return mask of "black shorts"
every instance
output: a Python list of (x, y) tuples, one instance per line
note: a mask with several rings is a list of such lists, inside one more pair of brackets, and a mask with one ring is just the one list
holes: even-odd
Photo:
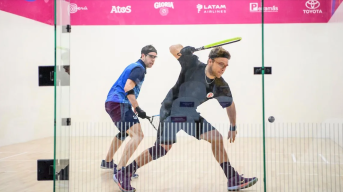
[(200, 140), (200, 136), (205, 133), (213, 130), (217, 130), (213, 126), (202, 117), (200, 116), (199, 120), (194, 120), (190, 117), (184, 116), (172, 116), (174, 117), (169, 116), (162, 122), (160, 122), (157, 134), (157, 138), (156, 143), (163, 144), (171, 144), (176, 143), (177, 139), (176, 138), (176, 134), (181, 130), (185, 131), (188, 135), (192, 136), (199, 140)]
[(120, 132), (125, 133), (126, 133), (127, 130), (135, 124), (140, 122), (139, 121), (139, 120), (135, 113), (132, 111), (132, 107), (131, 105), (126, 103), (106, 102), (105, 105), (106, 112), (107, 112), (116, 126)]

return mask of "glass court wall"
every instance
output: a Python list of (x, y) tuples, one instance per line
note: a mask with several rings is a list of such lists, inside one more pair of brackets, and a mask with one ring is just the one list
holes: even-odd
[(55, 104), (54, 119), (55, 123), (54, 132), (54, 173), (54, 191), (69, 191), (69, 184), (70, 180), (69, 178), (70, 170), (69, 172), (70, 164), (70, 149), (71, 151), (70, 142), (70, 126), (71, 122), (70, 113), (70, 41), (70, 5), (69, 1), (61, 0), (56, 0), (55, 2), (55, 68), (54, 72)]
[[(156, 2), (152, 1), (93, 1), (80, 0), (70, 1), (56, 0), (56, 68), (55, 72), (56, 84), (55, 170), (67, 172), (68, 179), (55, 178), (54, 190), (59, 191), (120, 191), (113, 179), (114, 169), (102, 169), (101, 162), (113, 151), (113, 163), (119, 164), (128, 150), (132, 154), (125, 165), (129, 165), (146, 150), (154, 145), (158, 133), (147, 119), (139, 118), (142, 132), (137, 149), (127, 147), (134, 142), (134, 136), (125, 138), (118, 150), (113, 149), (113, 140), (119, 131), (105, 110), (105, 100), (110, 89), (127, 65), (138, 61), (142, 47), (151, 44), (157, 49), (158, 55), (153, 66), (148, 68), (140, 94), (137, 100), (140, 106), (149, 115), (159, 115), (161, 104), (179, 76), (181, 69), (179, 62), (169, 53), (169, 46), (176, 44), (197, 47), (240, 36), (241, 41), (223, 46), (232, 55), (223, 77), (231, 90), (236, 109), (237, 139), (232, 143), (228, 138), (230, 121), (227, 113), (214, 98), (201, 105), (197, 110), (220, 134), (207, 136), (216, 144), (190, 136), (183, 129), (176, 134), (177, 141), (166, 155), (137, 169), (138, 178), (131, 178), (131, 185), (138, 191), (227, 191), (229, 182), (220, 165), (224, 159), (222, 151), (226, 151), (230, 164), (245, 177), (258, 177), (257, 183), (245, 190), (266, 191), (339, 191), (342, 186), (342, 136), (342, 74), (340, 52), (343, 40), (341, 33), (343, 25), (342, 8), (339, 1), (306, 1), (191, 1)], [(194, 53), (206, 64), (211, 49)], [(70, 63), (73, 63), (73, 77), (70, 76)], [(145, 162), (149, 159), (139, 159)]]

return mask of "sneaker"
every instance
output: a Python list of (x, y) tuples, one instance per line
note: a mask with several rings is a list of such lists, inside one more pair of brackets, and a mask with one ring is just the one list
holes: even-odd
[(132, 174), (127, 174), (123, 173), (120, 169), (117, 173), (117, 174), (112, 175), (114, 176), (112, 177), (118, 181), (116, 182), (119, 187), (119, 189), (123, 192), (133, 192), (137, 190), (130, 185)]
[(102, 160), (100, 168), (101, 167), (103, 169), (113, 169), (115, 167), (117, 166), (113, 163), (113, 159), (111, 162), (107, 162), (104, 160)]
[(133, 174), (132, 174), (131, 178), (134, 178), (135, 179), (139, 177), (139, 175), (135, 173)]
[(228, 191), (237, 191), (241, 189), (247, 188), (252, 186), (259, 180), (255, 177), (251, 178), (245, 178), (241, 176), (243, 175), (238, 175), (233, 177), (228, 180)]
[[(116, 177), (116, 175), (118, 171), (116, 168), (117, 166), (118, 165), (114, 164), (115, 166), (113, 176), (114, 183), (115, 181), (117, 184), (118, 181)], [(132, 174), (131, 178), (135, 178), (134, 179), (139, 177), (139, 175), (135, 173), (133, 174)]]

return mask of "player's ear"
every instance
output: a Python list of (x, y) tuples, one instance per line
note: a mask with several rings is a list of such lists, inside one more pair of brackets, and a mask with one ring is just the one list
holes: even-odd
[(208, 62), (207, 63), (208, 65), (212, 65), (213, 61), (211, 58), (208, 58)]

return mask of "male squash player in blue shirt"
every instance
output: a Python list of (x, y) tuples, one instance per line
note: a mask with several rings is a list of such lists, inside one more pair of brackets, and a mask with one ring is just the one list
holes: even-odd
[(178, 44), (170, 47), (170, 51), (174, 57), (178, 60), (181, 65), (181, 69), (179, 77), (176, 83), (168, 93), (162, 104), (160, 111), (160, 123), (155, 144), (145, 151), (130, 164), (117, 172), (114, 176), (120, 189), (126, 192), (136, 191), (131, 185), (131, 177), (136, 171), (139, 168), (154, 160), (166, 155), (176, 141), (176, 135), (178, 131), (182, 130), (199, 140), (202, 139), (210, 143), (214, 157), (223, 170), (224, 173), (228, 180), (227, 185), (227, 190), (234, 191), (246, 188), (255, 184), (259, 180), (255, 177), (251, 178), (245, 178), (238, 174), (238, 173), (230, 163), (228, 156), (223, 144), (223, 138), (219, 131), (203, 118), (196, 110), (199, 105), (213, 98), (217, 99), (220, 105), (225, 108), (231, 124), (228, 136), (230, 143), (234, 141), (237, 133), (236, 126), (236, 114), (235, 105), (233, 101), (231, 91), (227, 83), (222, 76), (226, 68), (231, 57), (228, 51), (220, 47), (213, 48), (210, 53), (206, 64), (199, 61), (197, 56), (193, 55), (195, 48), (190, 46), (184, 47)]
[[(105, 104), (105, 109), (120, 132), (114, 137), (111, 144), (105, 160), (102, 160), (101, 164), (101, 168), (108, 169), (114, 169), (114, 173), (117, 173), (117, 168), (124, 167), (144, 137), (139, 120), (135, 113), (137, 113), (139, 117), (143, 119), (147, 118), (145, 111), (141, 109), (137, 101), (137, 99), (144, 81), (147, 68), (151, 68), (154, 64), (157, 55), (157, 51), (152, 45), (144, 46), (141, 51), (141, 58), (135, 62), (127, 66), (109, 91)], [(113, 157), (117, 150), (128, 135), (132, 138), (126, 145), (122, 156), (119, 161), (118, 165), (114, 164)], [(131, 177), (136, 177), (139, 175), (135, 174)]]

